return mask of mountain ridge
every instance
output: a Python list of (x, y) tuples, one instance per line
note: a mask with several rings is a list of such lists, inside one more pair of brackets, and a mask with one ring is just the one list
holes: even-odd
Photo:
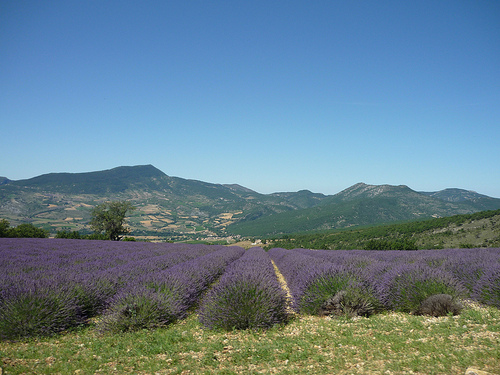
[[(241, 235), (252, 236), (264, 233), (268, 236), (277, 236), (285, 234), (347, 228), (351, 227), (400, 222), (474, 213), (479, 211), (500, 209), (500, 199), (493, 198), (473, 192), (460, 189), (450, 189), (429, 194), (420, 193), (404, 185), (370, 185), (363, 183), (358, 183), (322, 200), (317, 206), (299, 211), (287, 212), (257, 219), (250, 222), (243, 221), (231, 225), (228, 229)], [(459, 195), (460, 199), (450, 199), (450, 190), (455, 196)]]
[(358, 183), (334, 195), (326, 195), (305, 190), (261, 194), (238, 184), (218, 184), (169, 176), (149, 163), (148, 165), (123, 166), (101, 171), (78, 173), (50, 173), (23, 180), (0, 179), (0, 218), (6, 218), (14, 223), (31, 222), (54, 232), (58, 230), (87, 230), (91, 208), (107, 200), (128, 200), (138, 208), (128, 220), (134, 235), (166, 238), (207, 238), (241, 236), (266, 236), (303, 231), (310, 231), (443, 216), (500, 208), (500, 200), (467, 190), (452, 188), (436, 192), (417, 192), (405, 185), (369, 185), (365, 183)]

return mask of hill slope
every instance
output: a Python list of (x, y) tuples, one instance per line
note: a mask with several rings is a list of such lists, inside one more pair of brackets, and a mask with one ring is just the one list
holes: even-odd
[(490, 211), (482, 211), (474, 214), (458, 215), (443, 218), (431, 219), (404, 223), (353, 229), (335, 230), (313, 234), (291, 235), (281, 239), (270, 241), (266, 247), (270, 248), (275, 247), (289, 248), (330, 249), (377, 249), (381, 250), (396, 249), (422, 249), (494, 247), (500, 247), (500, 209)]
[(422, 194), (445, 201), (450, 202), (468, 203), (473, 205), (474, 209), (487, 210), (493, 209), (497, 204), (497, 199), (486, 196), (473, 191), (454, 188), (449, 188), (436, 192), (423, 192)]
[(9, 220), (13, 226), (27, 221), (56, 233), (57, 229), (87, 231), (91, 210), (96, 205), (108, 200), (128, 200), (137, 208), (128, 220), (133, 235), (177, 239), (197, 238), (204, 239), (237, 236), (269, 236), (279, 234), (352, 227), (474, 212), (500, 208), (500, 200), (460, 189), (449, 189), (433, 193), (419, 193), (405, 186), (356, 184), (335, 195), (329, 196), (304, 190), (296, 192), (281, 192), (270, 194), (262, 194), (237, 184), (217, 184), (169, 176), (151, 165), (117, 167), (109, 170), (83, 173), (51, 173), (29, 179), (14, 181), (4, 178), (0, 178), (0, 217)]
[(398, 186), (384, 185), (368, 185), (361, 182), (346, 189), (335, 195), (327, 197), (315, 207), (291, 212), (286, 212), (265, 217), (250, 222), (244, 221), (231, 225), (228, 230), (234, 233), (248, 236), (265, 235), (271, 236), (281, 234), (344, 228), (393, 222), (414, 220), (433, 217), (444, 217), (459, 214), (464, 214), (500, 208), (500, 199), (481, 196), (471, 195), (458, 201), (442, 200), (440, 192), (434, 193), (434, 196), (417, 192), (403, 185)]
[(58, 230), (85, 230), (89, 221), (92, 207), (107, 200), (128, 200), (138, 208), (128, 220), (134, 235), (182, 236), (187, 235), (193, 237), (228, 236), (225, 229), (228, 224), (243, 218), (248, 220), (276, 213), (305, 208), (318, 203), (327, 196), (309, 192), (289, 193), (273, 195), (264, 195), (238, 185), (221, 185), (169, 176), (151, 165), (119, 167), (104, 171), (81, 173), (51, 173), (25, 180), (11, 181), (6, 178), (0, 186), (0, 218), (6, 218), (14, 225), (24, 222), (31, 222), (54, 232)]
[(128, 189), (137, 188), (152, 188), (152, 182), (167, 176), (165, 174), (151, 165), (144, 165), (146, 166), (119, 167), (108, 170), (102, 171), (82, 173), (53, 173), (41, 175), (30, 179), (23, 180), (11, 181), (10, 185), (14, 186), (34, 188), (43, 191), (50, 191), (59, 193), (74, 194), (92, 194), (96, 195), (122, 192)]

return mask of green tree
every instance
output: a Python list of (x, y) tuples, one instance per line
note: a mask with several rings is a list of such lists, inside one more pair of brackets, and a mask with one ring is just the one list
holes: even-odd
[(135, 209), (130, 202), (122, 201), (113, 201), (101, 204), (95, 207), (92, 211), (92, 218), (90, 222), (90, 225), (93, 230), (99, 234), (103, 232), (108, 239), (117, 241), (121, 239), (123, 235), (129, 233), (129, 229), (125, 227), (125, 219), (127, 212)]
[(47, 238), (49, 235), (48, 231), (41, 228), (36, 227), (30, 223), (23, 223), (14, 228), (10, 228), (8, 232), (8, 237), (27, 238)]
[(10, 222), (5, 219), (1, 219), (0, 222), (0, 237), (8, 237), (9, 233), (8, 234), (10, 227)]

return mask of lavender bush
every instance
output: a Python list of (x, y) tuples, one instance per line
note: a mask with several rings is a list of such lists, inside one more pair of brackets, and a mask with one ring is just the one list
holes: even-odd
[(224, 271), (228, 265), (243, 255), (244, 249), (240, 247), (223, 247), (216, 251), (180, 264), (165, 270), (143, 276), (135, 280), (110, 302), (99, 325), (100, 330), (114, 332), (153, 328), (167, 325), (186, 316), (188, 310), (196, 304), (200, 296)]
[(313, 276), (305, 285), (305, 290), (300, 302), (300, 312), (317, 315), (325, 311), (325, 305), (328, 300), (336, 296), (341, 292), (342, 298), (336, 309), (332, 310), (332, 314), (339, 315), (359, 315), (368, 316), (379, 309), (380, 304), (376, 294), (370, 284), (347, 268), (335, 265)]
[(81, 312), (82, 316), (86, 321), (102, 313), (107, 306), (110, 299), (118, 292), (120, 285), (117, 280), (109, 277), (109, 274), (102, 272), (97, 272), (93, 273), (86, 273), (75, 275), (76, 276), (72, 279), (68, 277), (68, 287), (73, 294)]
[(184, 312), (197, 303), (200, 296), (204, 292), (223, 274), (227, 266), (242, 256), (246, 250), (237, 246), (226, 247), (222, 246), (220, 250), (211, 253), (206, 255), (178, 265), (168, 270), (170, 280), (182, 286), (182, 292), (180, 295), (184, 308)]
[(168, 325), (176, 321), (180, 315), (181, 308), (179, 299), (172, 294), (163, 293), (159, 293), (147, 287), (135, 285), (135, 286), (121, 292), (115, 296), (110, 303), (111, 308), (107, 312), (99, 323), (100, 330), (114, 333), (138, 330), (141, 329), (152, 329)]
[(53, 239), (32, 239), (0, 238), (0, 337), (5, 339), (10, 338), (49, 335), (81, 324), (104, 311), (117, 293), (131, 286), (144, 276), (167, 270), (176, 265), (226, 248), (221, 246), (169, 244)]
[(500, 265), (492, 265), (485, 271), (483, 276), (479, 280), (476, 285), (473, 292), (473, 297), (478, 301), (482, 303), (500, 308)]
[[(199, 303), (200, 297), (215, 284), (213, 295), (227, 295), (227, 299), (213, 300), (210, 306), (229, 305), (204, 315), (222, 316), (226, 320), (246, 316), (247, 323), (229, 323), (236, 327), (244, 327), (249, 321), (282, 321), (281, 308), (269, 308), (266, 312), (249, 319), (257, 303), (245, 305), (244, 301), (265, 299), (269, 306), (280, 306), (280, 293), (268, 292), (267, 284), (276, 286), (269, 264), (261, 250), (252, 250), (230, 268), (219, 284), (215, 283), (230, 264), (240, 258), (244, 252), (243, 248), (201, 245), (56, 239), (0, 238), (0, 339), (9, 339), (54, 334), (91, 321), (93, 317), (104, 313), (102, 328), (115, 331), (157, 327), (182, 318)], [(500, 249), (456, 249), (413, 251), (343, 251), (270, 249), (269, 254), (285, 277), (293, 297), (293, 309), (304, 313), (355, 314), (368, 315), (377, 310), (383, 301), (385, 308), (415, 313), (454, 312), (460, 299), (469, 297), (500, 308), (499, 283)], [(262, 262), (260, 269), (251, 271), (251, 264)], [(241, 302), (230, 304), (229, 300), (241, 296)], [(228, 282), (226, 278), (234, 280), (234, 287)]]
[(455, 300), (465, 297), (467, 292), (464, 286), (448, 272), (439, 269), (427, 267), (419, 263), (401, 264), (386, 273), (380, 285), (379, 290), (381, 299), (387, 308), (397, 311), (412, 313), (418, 312), (423, 301), (432, 295), (443, 294), (448, 294)]
[(365, 312), (377, 310), (380, 305), (376, 294), (370, 283), (360, 274), (353, 273), (353, 268), (339, 264), (334, 264), (321, 257), (311, 256), (303, 250), (288, 250), (276, 248), (268, 252), (285, 278), (294, 298), (296, 310), (307, 314), (319, 314), (324, 312), (325, 303), (342, 290), (345, 294), (345, 314), (358, 314), (355, 310), (356, 306), (373, 306), (369, 309), (362, 308)]
[(268, 251), (269, 255), (274, 262), (285, 279), (293, 299), (293, 309), (298, 312), (300, 308), (300, 302), (306, 288), (306, 285), (313, 276), (318, 272), (333, 265), (329, 262), (306, 255), (296, 251), (279, 248), (273, 248)]
[(205, 327), (213, 329), (245, 329), (266, 328), (288, 321), (286, 294), (279, 284), (269, 256), (261, 247), (249, 249), (239, 260), (230, 265), (217, 284), (208, 293), (202, 301), (199, 311), (199, 320)]
[(440, 252), (446, 257), (446, 259), (442, 267), (450, 272), (465, 285), (470, 295), (473, 298), (475, 286), (484, 274), (486, 270), (496, 267), (500, 267), (500, 249), (448, 249)]
[(12, 340), (36, 336), (49, 336), (76, 326), (83, 323), (83, 315), (72, 290), (61, 285), (56, 288), (46, 282), (23, 282), (22, 285), (10, 286), (2, 291), (2, 299), (0, 303), (0, 340)]
[(428, 297), (422, 301), (416, 314), (421, 315), (428, 315), (437, 317), (441, 316), (452, 315), (458, 315), (461, 311), (463, 309), (463, 305), (459, 301), (455, 300), (451, 295), (447, 294), (435, 294)]

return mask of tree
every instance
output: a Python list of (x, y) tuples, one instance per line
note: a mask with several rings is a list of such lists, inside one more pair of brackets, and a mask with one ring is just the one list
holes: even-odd
[(48, 231), (41, 228), (36, 227), (30, 223), (23, 223), (14, 228), (11, 229), (12, 232), (11, 237), (26, 238), (47, 238), (49, 235)]
[(1, 219), (0, 222), (0, 237), (8, 237), (8, 232), (10, 228), (10, 222), (5, 219)]
[(10, 224), (7, 220), (3, 219), (0, 222), (0, 237), (21, 238), (46, 238), (49, 236), (49, 232), (41, 228), (36, 227), (30, 223), (25, 223), (21, 224), (16, 227), (10, 227)]
[(113, 240), (117, 241), (121, 239), (123, 235), (128, 233), (131, 231), (124, 226), (127, 212), (135, 209), (130, 202), (122, 201), (113, 201), (101, 204), (95, 207), (92, 211), (92, 218), (90, 222), (90, 225), (93, 230), (99, 234), (103, 232), (109, 240)]

